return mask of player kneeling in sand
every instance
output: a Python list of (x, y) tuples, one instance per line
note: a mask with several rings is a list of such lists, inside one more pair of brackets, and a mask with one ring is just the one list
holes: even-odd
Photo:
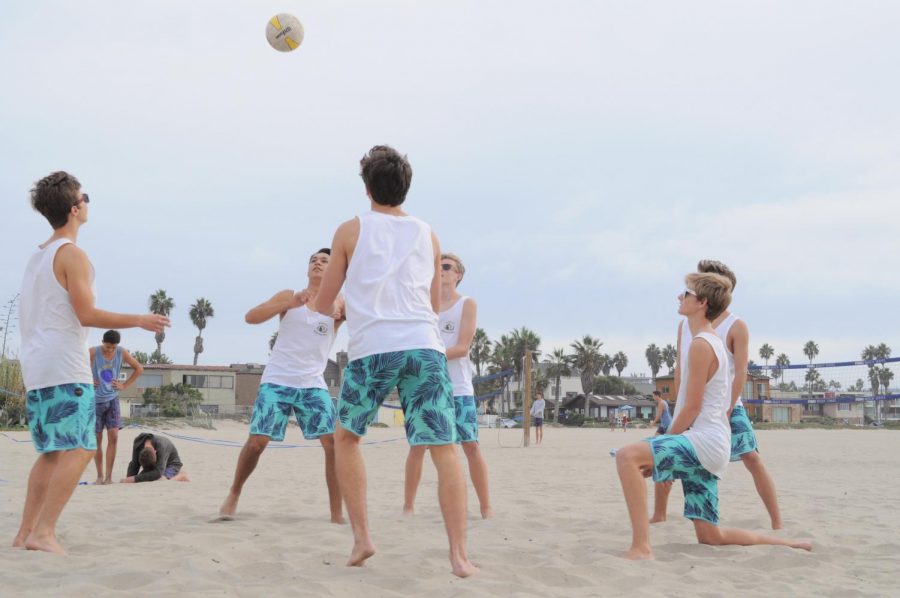
[(811, 544), (766, 536), (743, 530), (718, 527), (718, 505), (717, 480), (723, 476), (731, 454), (731, 431), (728, 418), (731, 395), (731, 382), (725, 346), (710, 323), (730, 305), (732, 284), (725, 276), (709, 273), (686, 276), (686, 289), (679, 297), (679, 313), (687, 318), (693, 338), (686, 357), (681, 363), (683, 381), (678, 391), (674, 419), (667, 433), (622, 448), (617, 454), (617, 467), (633, 530), (632, 544), (625, 557), (631, 559), (654, 559), (650, 543), (646, 485), (643, 478), (652, 476), (655, 483), (681, 479), (684, 492), (684, 516), (693, 521), (698, 542), (712, 545), (780, 545), (811, 550)]
[(132, 459), (128, 466), (127, 477), (121, 480), (121, 483), (135, 483), (164, 480), (187, 482), (191, 480), (182, 468), (183, 464), (174, 445), (169, 439), (149, 433), (142, 433), (137, 436), (134, 442)]

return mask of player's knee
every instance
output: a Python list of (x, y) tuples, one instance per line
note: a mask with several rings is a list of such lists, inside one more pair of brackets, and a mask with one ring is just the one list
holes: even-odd
[(247, 443), (247, 447), (251, 450), (257, 452), (262, 452), (266, 447), (270, 440), (268, 436), (262, 435), (251, 435)]
[(742, 461), (747, 468), (751, 470), (758, 468), (761, 464), (761, 460), (757, 451), (753, 451), (746, 453), (741, 456)]
[(326, 453), (333, 452), (334, 450), (334, 444), (335, 444), (333, 435), (326, 435), (319, 438), (321, 444)]
[(722, 544), (722, 539), (721, 534), (718, 528), (710, 524), (706, 525), (697, 525), (695, 521), (695, 531), (698, 542), (706, 545), (717, 546)]
[(632, 467), (637, 467), (640, 455), (640, 447), (637, 445), (629, 445), (618, 450), (616, 454), (616, 460), (617, 466)]
[(479, 446), (477, 442), (463, 442), (462, 446), (464, 453), (467, 457), (476, 457), (479, 453)]

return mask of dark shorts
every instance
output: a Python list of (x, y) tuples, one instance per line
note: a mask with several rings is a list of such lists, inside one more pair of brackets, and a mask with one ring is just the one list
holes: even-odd
[(163, 473), (163, 475), (166, 479), (170, 479), (174, 477), (179, 473), (182, 468), (182, 465), (176, 465), (169, 467), (167, 467)]
[(459, 443), (477, 442), (479, 430), (477, 416), (477, 407), (475, 397), (471, 395), (459, 395), (453, 397), (456, 420), (456, 426)]
[(120, 400), (117, 398), (104, 402), (95, 404), (96, 416), (95, 432), (98, 434), (104, 429), (122, 429), (122, 421), (120, 407)]
[(543, 418), (535, 417), (534, 420), (534, 424), (533, 422), (534, 427), (543, 427)]
[(92, 451), (96, 451), (95, 414), (95, 404), (94, 389), (91, 384), (65, 384), (33, 390), (27, 392), (26, 407), (29, 428), (34, 446), (39, 454), (70, 450), (78, 448)]
[(338, 410), (340, 426), (358, 436), (363, 436), (390, 392), (397, 387), (404, 416), (404, 423), (409, 445), (442, 445), (456, 443), (458, 438), (452, 385), (447, 369), (447, 361), (444, 353), (430, 348), (376, 354), (351, 361), (346, 367)]
[(659, 425), (656, 431), (657, 436), (658, 435), (663, 435), (667, 433), (667, 427), (662, 425)]

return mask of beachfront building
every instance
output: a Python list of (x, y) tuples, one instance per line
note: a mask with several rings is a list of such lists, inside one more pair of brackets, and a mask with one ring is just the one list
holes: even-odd
[(577, 413), (586, 417), (601, 420), (608, 420), (629, 411), (631, 418), (647, 420), (655, 417), (656, 404), (654, 400), (650, 399), (643, 395), (596, 395), (590, 394), (586, 396), (582, 394), (564, 399), (560, 410), (567, 414)]

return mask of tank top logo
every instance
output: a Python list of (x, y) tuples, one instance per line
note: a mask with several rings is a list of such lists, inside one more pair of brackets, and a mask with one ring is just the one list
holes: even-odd
[(321, 322), (314, 327), (314, 332), (319, 335), (324, 336), (329, 335), (329, 327), (327, 323)]
[(456, 324), (452, 321), (446, 321), (441, 325), (441, 329), (443, 333), (452, 334), (456, 329)]
[(104, 367), (100, 372), (100, 376), (103, 382), (108, 383), (112, 382), (114, 375), (112, 369), (109, 367)]

